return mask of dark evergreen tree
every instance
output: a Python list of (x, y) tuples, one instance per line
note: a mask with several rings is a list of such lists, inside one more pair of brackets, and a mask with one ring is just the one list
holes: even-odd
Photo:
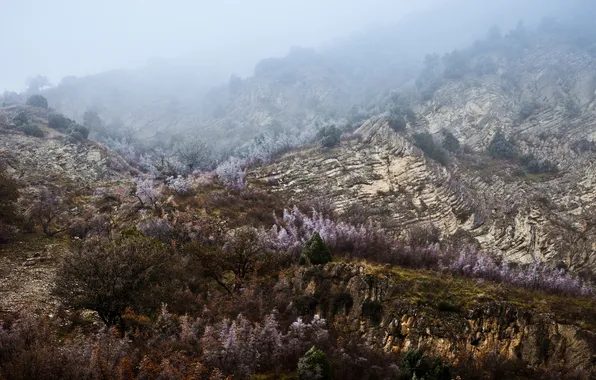
[(300, 260), (302, 264), (309, 263), (315, 265), (321, 264), (325, 264), (332, 261), (332, 257), (331, 252), (329, 248), (322, 239), (318, 232), (314, 232), (309, 240), (303, 249)]
[(455, 152), (459, 151), (460, 147), (460, 143), (458, 139), (450, 132), (446, 130), (443, 130), (443, 135), (444, 137), (442, 143), (443, 148), (444, 148), (450, 152)]
[(491, 157), (496, 158), (507, 159), (511, 159), (516, 158), (517, 154), (515, 146), (512, 140), (508, 140), (500, 129), (495, 135), (491, 141), (488, 148), (489, 153)]
[(332, 373), (330, 364), (325, 353), (314, 346), (308, 350), (298, 362), (298, 376), (300, 380), (310, 380), (314, 379), (327, 380), (332, 380)]
[(414, 144), (422, 150), (427, 156), (443, 165), (447, 165), (449, 163), (449, 159), (447, 153), (441, 147), (436, 145), (433, 138), (431, 134), (427, 132), (412, 135), (414, 139)]

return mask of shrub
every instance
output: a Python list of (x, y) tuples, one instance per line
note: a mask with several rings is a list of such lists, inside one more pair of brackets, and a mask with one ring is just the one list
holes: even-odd
[(461, 51), (455, 50), (450, 53), (446, 53), (443, 58), (443, 63), (445, 68), (443, 74), (445, 78), (453, 79), (457, 79), (461, 78), (469, 72), (468, 62), (469, 58), (468, 53)]
[(444, 130), (443, 131), (443, 139), (442, 144), (443, 148), (450, 152), (456, 152), (460, 150), (460, 145), (459, 141), (450, 131)]
[(81, 334), (77, 334), (76, 339), (69, 339), (63, 344), (59, 343), (57, 323), (43, 318), (36, 318), (32, 315), (25, 314), (12, 323), (6, 323), (0, 326), (0, 379), (81, 379), (94, 377), (90, 366), (92, 350), (92, 345), (87, 343)]
[(538, 160), (533, 154), (527, 154), (529, 155), (524, 155), (519, 158), (519, 163), (523, 166), (524, 170), (532, 174), (555, 173), (558, 171), (557, 165), (553, 163), (548, 159), (543, 161)]
[(406, 129), (407, 124), (405, 119), (403, 116), (399, 115), (393, 115), (393, 114), (389, 117), (388, 121), (390, 128), (397, 133), (402, 132)]
[(427, 247), (432, 244), (438, 243), (440, 242), (441, 232), (435, 225), (431, 224), (425, 224), (412, 227), (408, 230), (407, 242), (410, 247), (419, 248), (423, 248)]
[(395, 92), (390, 95), (389, 104), (390, 109), (390, 113), (388, 121), (391, 128), (397, 133), (404, 131), (407, 125), (406, 118), (409, 123), (414, 124), (416, 123), (416, 115), (412, 109), (410, 105), (410, 100), (406, 97), (403, 96), (399, 93)]
[(413, 234), (420, 237), (405, 244), (391, 237), (384, 229), (372, 224), (355, 226), (325, 218), (316, 211), (309, 217), (295, 207), (292, 211), (284, 210), (282, 221), (276, 218), (276, 224), (263, 237), (267, 244), (277, 251), (287, 251), (298, 257), (301, 250), (313, 236), (314, 232), (318, 232), (333, 254), (412, 268), (423, 268), (446, 271), (460, 276), (481, 278), (554, 293), (574, 295), (590, 296), (595, 294), (594, 288), (590, 285), (562, 270), (552, 269), (541, 263), (519, 268), (512, 268), (506, 263), (497, 260), (494, 256), (487, 253), (479, 253), (474, 246), (443, 247), (438, 243), (440, 234), (434, 228)]
[(246, 186), (246, 173), (244, 169), (243, 170), (244, 162), (236, 157), (231, 157), (231, 158), (219, 165), (218, 166), (215, 171), (219, 179), (223, 182), (225, 186), (235, 190), (243, 190)]
[(301, 262), (308, 263), (314, 265), (325, 264), (332, 261), (332, 257), (331, 252), (329, 248), (322, 239), (318, 232), (314, 232), (308, 243), (305, 246), (302, 251), (301, 258)]
[(135, 146), (123, 140), (114, 140), (109, 138), (103, 141), (109, 147), (117, 152), (129, 163), (138, 163), (142, 169), (150, 173), (155, 178), (161, 179), (178, 176), (186, 170), (183, 164), (179, 162), (173, 153), (161, 148), (157, 148), (145, 154), (139, 155)]
[(425, 56), (424, 67), (420, 75), (416, 80), (416, 85), (423, 101), (431, 100), (438, 89), (442, 86), (443, 80), (441, 70), (441, 66), (440, 57), (436, 54), (434, 54)]
[(229, 294), (241, 290), (246, 280), (257, 272), (267, 271), (272, 268), (276, 269), (277, 262), (265, 245), (265, 241), (259, 231), (253, 228), (245, 227), (230, 231), (226, 231), (225, 227), (220, 223), (216, 222), (207, 227), (210, 231), (206, 231), (209, 235), (202, 240), (197, 238), (191, 243), (185, 245), (184, 249), (194, 260), (203, 276), (212, 279), (224, 290)]
[(524, 101), (526, 102), (523, 102), (518, 113), (518, 119), (519, 121), (523, 121), (530, 117), (536, 110), (538, 107), (536, 103), (534, 102)]
[(61, 132), (67, 132), (71, 124), (73, 124), (73, 121), (61, 114), (51, 114), (48, 119), (48, 126), (53, 129), (57, 130)]
[(415, 349), (406, 351), (402, 358), (402, 374), (404, 378), (409, 379), (449, 380), (451, 380), (452, 376), (450, 367), (442, 363), (441, 359), (438, 356), (433, 363), (419, 350)]
[(505, 159), (514, 159), (517, 155), (513, 139), (507, 140), (503, 132), (499, 129), (492, 139), (489, 145), (488, 149), (490, 156), (494, 158)]
[(140, 201), (141, 207), (152, 207), (159, 210), (158, 203), (162, 195), (162, 188), (155, 186), (152, 180), (146, 179), (144, 180), (139, 178), (135, 180), (134, 196)]
[(578, 153), (592, 152), (596, 152), (596, 142), (594, 141), (590, 141), (585, 138), (582, 138), (582, 139), (574, 141), (571, 146), (571, 149)]
[(191, 194), (193, 190), (191, 181), (181, 176), (173, 177), (175, 176), (171, 176), (166, 179), (166, 183), (168, 188), (175, 194), (181, 196), (187, 196)]
[(71, 123), (68, 128), (68, 131), (69, 135), (79, 134), (82, 139), (82, 140), (79, 141), (82, 141), (87, 139), (89, 135), (89, 131), (87, 128), (76, 123)]
[(65, 205), (58, 194), (45, 187), (41, 188), (37, 196), (31, 204), (27, 211), (27, 218), (36, 225), (41, 225), (44, 233), (48, 236), (53, 236), (68, 229), (60, 225), (57, 229), (55, 225), (61, 222), (65, 213)]
[(307, 127), (298, 135), (289, 135), (284, 132), (277, 134), (267, 131), (256, 136), (244, 146), (242, 147), (242, 151), (246, 151), (245, 160), (247, 164), (268, 163), (273, 158), (287, 151), (292, 148), (298, 147), (311, 142), (315, 139), (314, 127)]
[(85, 112), (83, 116), (83, 125), (87, 128), (99, 134), (106, 134), (105, 126), (100, 116), (94, 111), (89, 110)]
[(88, 225), (85, 221), (81, 219), (77, 219), (71, 223), (68, 229), (68, 235), (74, 238), (78, 238), (82, 239), (85, 238), (89, 230), (89, 226)]
[(20, 127), (20, 129), (25, 135), (30, 136), (41, 138), (45, 137), (44, 136), (44, 133), (38, 126), (30, 124), (25, 124)]
[(458, 304), (448, 300), (440, 300), (437, 305), (437, 307), (439, 311), (450, 312), (460, 312), (462, 307)]
[(431, 134), (427, 132), (422, 133), (418, 133), (413, 135), (414, 140), (414, 144), (418, 147), (430, 158), (436, 161), (445, 166), (449, 163), (449, 159), (447, 153), (440, 147), (436, 145), (433, 138)]
[(262, 270), (272, 263), (271, 257), (263, 242), (257, 230), (251, 227), (243, 227), (234, 230), (227, 234), (225, 243), (222, 250), (222, 256), (224, 268), (228, 270), (234, 275), (235, 281), (235, 290), (239, 290), (243, 286), (243, 282), (250, 276), (256, 274), (257, 270)]
[(157, 240), (165, 244), (171, 244), (175, 237), (175, 231), (172, 225), (165, 219), (157, 218), (153, 218), (155, 219), (150, 219), (139, 222), (136, 227), (146, 236)]
[(331, 367), (324, 352), (314, 346), (306, 352), (299, 360), (298, 365), (298, 376), (300, 380), (331, 380), (332, 376)]
[(498, 70), (498, 66), (491, 57), (486, 56), (479, 58), (474, 67), (474, 72), (479, 76), (496, 74)]
[(29, 119), (26, 113), (27, 112), (22, 111), (18, 113), (12, 120), (15, 125), (20, 126), (25, 125), (29, 123)]
[(302, 249), (312, 237), (315, 232), (319, 233), (326, 245), (334, 252), (338, 254), (350, 255), (361, 258), (387, 255), (393, 257), (392, 253), (394, 241), (388, 237), (384, 230), (376, 225), (370, 224), (353, 225), (342, 222), (337, 222), (324, 216), (313, 209), (312, 216), (304, 214), (296, 207), (290, 211), (284, 210), (282, 220), (275, 218), (276, 224), (268, 232), (267, 239), (274, 248), (279, 251), (288, 251), (299, 257)]
[(322, 147), (326, 148), (330, 148), (335, 146), (340, 143), (341, 135), (341, 130), (334, 125), (330, 125), (320, 129), (317, 134), (317, 138)]
[(594, 290), (591, 286), (583, 284), (581, 280), (572, 276), (563, 269), (552, 269), (541, 263), (535, 263), (531, 265), (515, 268), (509, 266), (508, 263), (499, 261), (487, 253), (477, 252), (474, 248), (460, 250), (450, 259), (451, 263), (446, 266), (452, 273), (475, 278), (481, 278), (494, 281), (503, 282), (529, 289), (539, 289), (554, 293), (573, 295), (594, 295)]
[(16, 229), (12, 226), (7, 224), (1, 220), (0, 221), (0, 244), (4, 244), (9, 243), (14, 239), (16, 233)]
[(83, 142), (85, 140), (82, 134), (76, 131), (70, 131), (66, 137), (67, 141), (68, 141), (71, 143), (75, 144)]
[(188, 173), (191, 173), (195, 170), (207, 169), (212, 167), (211, 152), (206, 142), (196, 136), (187, 136), (183, 141), (178, 143), (174, 148), (176, 156), (180, 163), (182, 163), (187, 170)]
[(75, 309), (90, 309), (96, 311), (104, 323), (123, 327), (122, 314), (129, 307), (138, 312), (144, 313), (155, 311), (167, 298), (168, 293), (171, 289), (172, 280), (171, 271), (175, 265), (173, 257), (165, 246), (157, 241), (136, 235), (117, 238), (112, 241), (108, 240), (94, 239), (80, 245), (64, 258), (58, 270), (55, 284), (54, 293), (61, 298), (64, 304)]
[(48, 103), (46, 98), (41, 95), (36, 94), (38, 95), (33, 95), (28, 98), (26, 102), (27, 105), (48, 109)]

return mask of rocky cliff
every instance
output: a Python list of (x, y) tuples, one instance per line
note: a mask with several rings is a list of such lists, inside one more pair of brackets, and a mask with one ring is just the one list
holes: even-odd
[[(330, 198), (338, 210), (343, 211), (355, 203), (363, 204), (390, 218), (392, 229), (401, 235), (412, 224), (431, 223), (442, 229), (445, 238), (463, 230), (469, 232), (483, 248), (514, 262), (529, 263), (539, 260), (566, 266), (577, 272), (596, 270), (596, 148), (595, 78), (596, 58), (583, 49), (559, 43), (550, 37), (529, 45), (512, 57), (498, 51), (470, 56), (468, 66), (488, 56), (494, 61), (494, 73), (481, 75), (472, 70), (455, 79), (446, 77), (430, 100), (412, 103), (415, 117), (403, 132), (396, 133), (391, 129), (388, 117), (380, 116), (368, 120), (338, 146), (329, 150), (313, 147), (290, 153), (271, 166), (255, 172), (254, 177), (273, 184), (278, 188), (293, 191), (297, 202), (317, 196)], [(486, 151), (498, 130), (514, 143), (519, 156), (530, 155), (540, 161), (548, 160), (558, 166), (558, 172), (545, 174), (524, 173), (516, 160), (491, 158)], [(439, 145), (445, 130), (451, 132), (463, 147), (451, 156), (449, 164), (444, 166), (431, 159), (413, 143), (412, 135), (428, 131)]]
[(561, 369), (568, 374), (573, 373), (586, 379), (595, 377), (596, 335), (590, 329), (566, 318), (568, 314), (581, 313), (581, 306), (541, 295), (534, 299), (531, 294), (524, 295), (513, 290), (504, 298), (489, 284), (466, 284), (460, 280), (434, 277), (431, 273), (423, 274), (400, 270), (390, 271), (364, 265), (329, 264), (324, 268), (311, 268), (295, 272), (289, 281), (295, 292), (316, 300), (316, 310), (328, 318), (344, 332), (353, 331), (360, 333), (367, 342), (391, 352), (403, 352), (417, 347), (461, 365), (464, 360), (479, 362), (490, 355), (496, 354), (513, 362), (519, 361), (534, 369)]

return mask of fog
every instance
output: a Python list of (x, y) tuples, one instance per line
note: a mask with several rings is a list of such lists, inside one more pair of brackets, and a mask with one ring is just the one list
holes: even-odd
[(4, 4), (0, 20), (1, 45), (4, 58), (0, 64), (0, 88), (21, 89), (27, 76), (38, 74), (47, 75), (54, 84), (63, 76), (92, 74), (105, 70), (138, 66), (151, 58), (193, 57), (199, 65), (215, 65), (247, 74), (257, 60), (267, 56), (284, 54), (291, 45), (314, 46), (321, 42), (369, 27), (377, 22), (390, 22), (409, 12), (424, 8), (429, 1), (357, 0), (349, 3), (338, 0), (296, 0), (282, 1), (266, 0), (244, 1), (235, 0), (209, 1), (176, 0), (172, 1), (144, 0), (109, 0), (99, 1), (61, 0), (50, 2), (43, 0), (22, 0)]
[(47, 76), (54, 85), (68, 75), (83, 76), (113, 69), (141, 67), (149, 60), (158, 58), (180, 62), (225, 77), (232, 73), (250, 75), (256, 62), (262, 58), (284, 55), (291, 46), (316, 47), (347, 36), (399, 23), (420, 29), (420, 23), (427, 21), (427, 34), (402, 38), (413, 49), (424, 51), (447, 50), (460, 43), (472, 41), (492, 24), (498, 24), (506, 28), (523, 18), (530, 22), (552, 12), (558, 2), (551, 0), (515, 1), (511, 0), (488, 3), (484, 1), (401, 0), (264, 0), (242, 1), (238, 0), (202, 1), (180, 0), (165, 1), (151, 0), (106, 0), (100, 1), (60, 0), (49, 2), (42, 0), (20, 0), (3, 3), (0, 18), (0, 46), (3, 58), (0, 62), (0, 89), (24, 90), (27, 77), (39, 74)]

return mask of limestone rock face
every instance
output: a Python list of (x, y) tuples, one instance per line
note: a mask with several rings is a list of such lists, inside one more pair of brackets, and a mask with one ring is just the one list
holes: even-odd
[[(596, 75), (596, 58), (584, 51), (546, 39), (529, 48), (516, 58), (497, 58), (497, 73), (489, 75), (467, 75), (460, 79), (445, 80), (430, 101), (414, 104), (415, 122), (409, 121), (405, 132), (397, 134), (390, 130), (386, 116), (377, 116), (367, 121), (337, 147), (329, 150), (312, 147), (287, 154), (275, 163), (254, 172), (254, 178), (273, 184), (274, 188), (292, 191), (297, 201), (308, 200), (318, 196), (330, 198), (340, 212), (355, 202), (389, 215), (391, 229), (399, 236), (413, 224), (432, 223), (442, 230), (445, 238), (461, 230), (469, 232), (483, 248), (513, 262), (526, 263), (545, 261), (554, 264), (562, 263), (576, 272), (596, 270)], [(548, 160), (557, 165), (558, 174), (520, 174), (520, 161), (491, 159), (486, 151), (491, 140), (499, 130), (514, 141), (519, 156), (532, 154), (538, 160)], [(451, 155), (449, 164), (445, 167), (430, 159), (411, 142), (413, 133), (429, 132), (440, 146), (443, 129), (451, 132), (463, 145), (462, 151)]]
[(560, 173), (540, 182), (512, 175), (506, 163), (493, 162), (485, 168), (467, 158), (453, 158), (450, 167), (443, 167), (427, 157), (403, 135), (396, 134), (389, 128), (386, 118), (381, 117), (368, 120), (356, 132), (356, 137), (344, 141), (335, 149), (325, 150), (315, 147), (287, 154), (278, 161), (253, 173), (256, 179), (273, 185), (274, 189), (292, 191), (297, 202), (327, 196), (340, 212), (353, 203), (359, 203), (371, 208), (381, 209), (390, 216), (392, 230), (399, 235), (415, 224), (431, 223), (440, 228), (446, 238), (460, 230), (468, 231), (479, 242), (483, 249), (495, 252), (511, 262), (530, 263), (536, 260), (558, 263), (563, 262), (573, 270), (594, 269), (596, 264), (595, 228), (596, 202), (596, 189), (593, 184), (596, 170), (594, 153), (579, 154), (567, 147), (564, 154), (576, 156), (576, 163), (562, 168)]
[[(319, 304), (319, 312), (323, 314), (333, 323), (337, 323), (345, 329), (356, 330), (371, 343), (388, 351), (402, 352), (415, 348), (425, 349), (431, 355), (437, 355), (455, 362), (463, 356), (471, 355), (476, 361), (490, 354), (497, 354), (510, 360), (518, 360), (533, 368), (562, 368), (571, 372), (581, 369), (583, 378), (588, 379), (596, 375), (596, 334), (569, 323), (563, 323), (558, 316), (548, 313), (542, 313), (500, 301), (482, 301), (470, 309), (457, 312), (442, 312), (417, 305), (407, 299), (392, 278), (371, 272), (365, 267), (341, 263), (331, 263), (322, 268), (311, 268), (296, 272), (292, 281), (295, 292), (324, 295), (332, 299), (351, 299), (350, 307), (346, 309), (339, 308), (335, 313), (326, 313), (323, 304)], [(379, 314), (376, 321), (368, 316), (363, 308), (372, 304), (378, 305)]]

